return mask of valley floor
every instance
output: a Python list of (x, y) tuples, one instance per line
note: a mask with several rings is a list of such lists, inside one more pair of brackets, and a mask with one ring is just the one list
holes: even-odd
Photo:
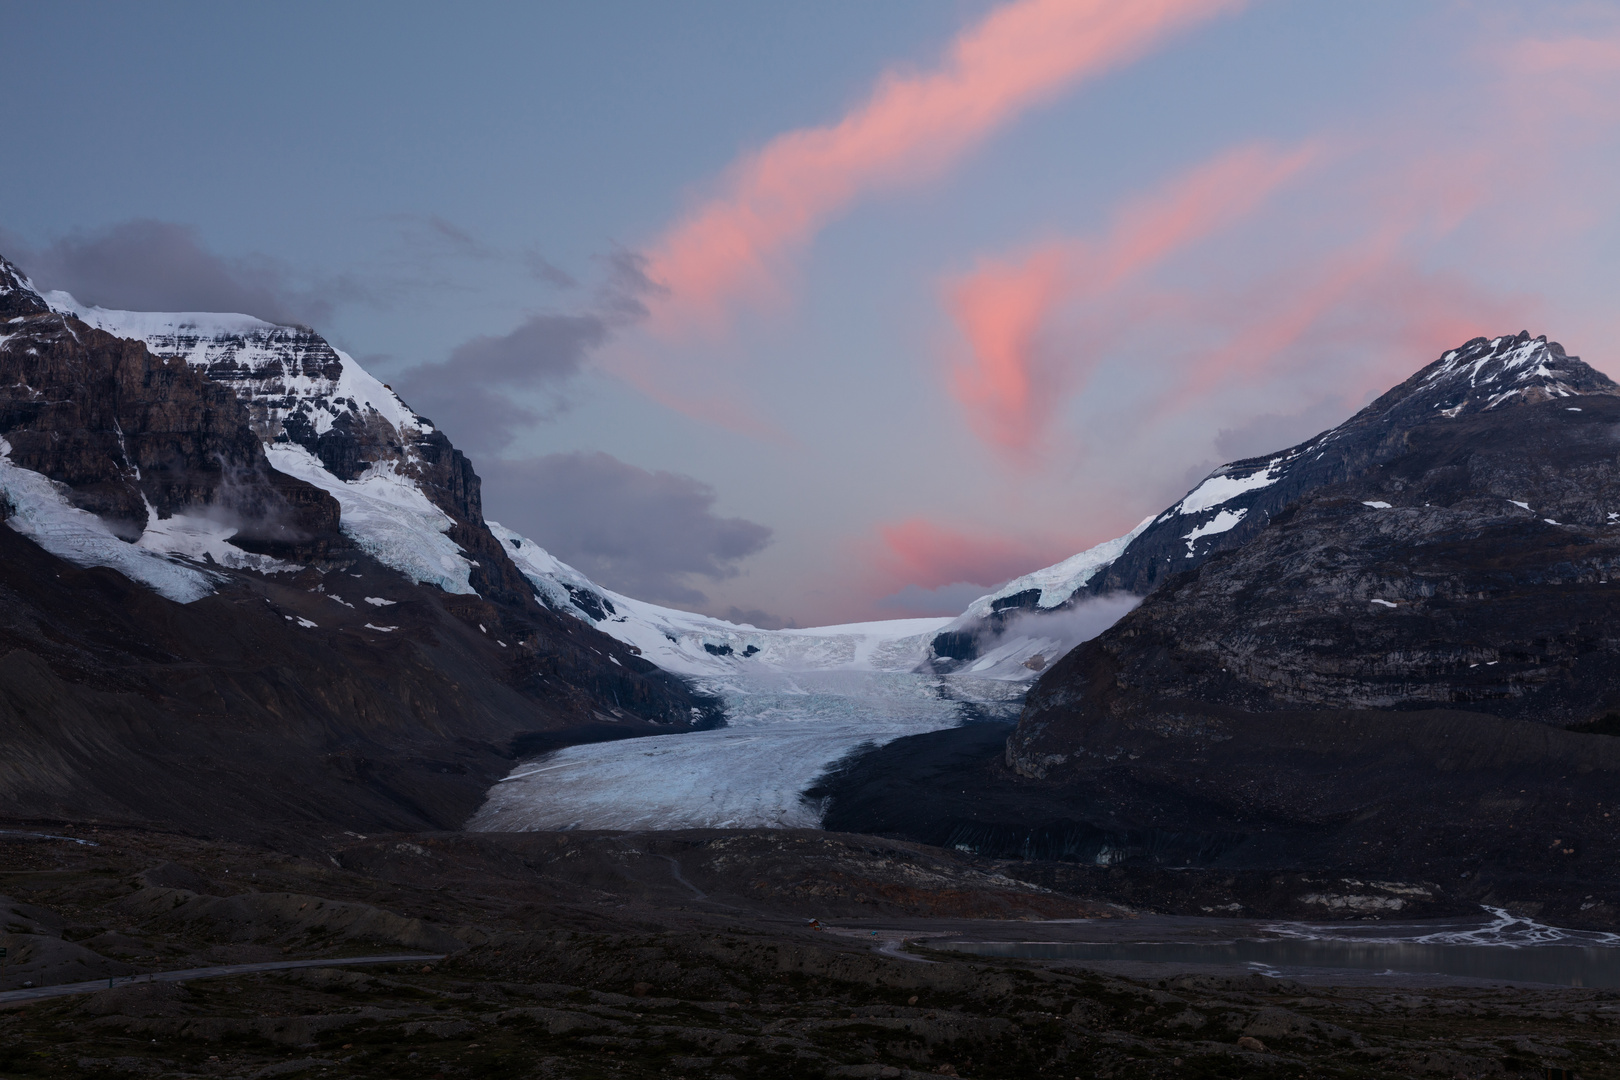
[(0, 836), (0, 882), (9, 956), (0, 989), (204, 966), (422, 953), (448, 953), (445, 961), (323, 967), (129, 986), (0, 1008), (0, 1076), (441, 1077), (1161, 1077), (1541, 1076), (1553, 1065), (1588, 1079), (1620, 1076), (1620, 993), (1412, 978), (1308, 983), (1221, 966), (1161, 965), (1124, 972), (1071, 961), (988, 959), (939, 949), (946, 940), (1065, 936), (1138, 938), (1155, 920), (1090, 896), (1033, 886), (1018, 867), (918, 845), (808, 830), (330, 835), (295, 854), (127, 829), (18, 821)]

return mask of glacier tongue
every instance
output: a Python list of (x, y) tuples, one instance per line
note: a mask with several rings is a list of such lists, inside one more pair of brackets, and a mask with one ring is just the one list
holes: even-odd
[(1010, 723), (1022, 698), (1022, 684), (892, 671), (825, 668), (798, 672), (758, 668), (735, 676), (723, 692), (729, 725), (718, 730), (570, 747), (522, 765), (494, 788), (467, 828), (474, 831), (674, 828), (818, 828), (823, 808), (802, 796), (827, 769), (853, 752), (902, 737), (955, 726), (973, 717), (995, 712)]
[(1025, 690), (1020, 679), (943, 676), (920, 670), (932, 639), (950, 618), (908, 619), (801, 629), (767, 630), (639, 601), (603, 588), (522, 536), (491, 521), (490, 528), (545, 603), (576, 615), (638, 650), (644, 658), (689, 678), (724, 702), (729, 726), (709, 731), (570, 747), (520, 765), (496, 788), (467, 828), (492, 831), (581, 828), (818, 827), (821, 809), (800, 797), (822, 773), (854, 750), (992, 715), (1011, 722)]

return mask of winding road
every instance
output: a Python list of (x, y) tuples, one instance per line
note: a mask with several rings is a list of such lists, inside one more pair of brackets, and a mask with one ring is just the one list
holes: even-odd
[(0, 1005), (89, 993), (125, 985), (159, 982), (176, 982), (205, 978), (293, 969), (378, 964), (431, 962), (444, 959), (445, 954), (400, 954), (380, 956), (283, 961), (217, 966), (156, 972), (73, 983), (27, 988), (0, 992)]

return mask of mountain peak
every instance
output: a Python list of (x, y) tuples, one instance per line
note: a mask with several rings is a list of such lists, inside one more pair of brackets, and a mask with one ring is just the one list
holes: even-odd
[(1372, 403), (1364, 413), (1381, 417), (1393, 412), (1414, 423), (1434, 412), (1448, 418), (1490, 410), (1506, 404), (1528, 404), (1556, 398), (1592, 395), (1620, 395), (1620, 385), (1576, 357), (1567, 355), (1559, 342), (1549, 342), (1545, 335), (1532, 338), (1526, 330), (1516, 335), (1474, 339), (1448, 352)]
[(12, 263), (0, 255), (0, 319), (10, 319), (48, 313), (50, 309), (44, 300), (34, 288), (30, 280)]

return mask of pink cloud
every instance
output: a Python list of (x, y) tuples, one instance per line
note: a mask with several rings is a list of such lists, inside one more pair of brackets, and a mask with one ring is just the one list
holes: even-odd
[(1041, 446), (1056, 409), (1098, 360), (1103, 330), (1093, 325), (1093, 337), (1059, 347), (1043, 344), (1043, 334), (1063, 309), (1083, 304), (1118, 315), (1118, 290), (1172, 255), (1237, 223), (1322, 152), (1313, 144), (1287, 151), (1256, 143), (1234, 149), (1196, 167), (1150, 195), (1129, 202), (1116, 214), (1113, 228), (1099, 241), (1063, 241), (1044, 244), (1016, 259), (986, 258), (973, 273), (946, 284), (946, 307), (969, 345), (969, 356), (949, 372), (949, 390), (966, 411), (977, 435), (1013, 460), (1028, 461)]
[[(1056, 560), (1063, 545), (1041, 545), (995, 536), (972, 535), (918, 516), (877, 526), (879, 565), (892, 581), (928, 589), (964, 582), (991, 586)], [(892, 592), (894, 585), (885, 585), (880, 592)]]
[(1289, 370), (1320, 369), (1322, 382), (1351, 392), (1383, 390), (1409, 376), (1418, 367), (1472, 337), (1514, 332), (1534, 326), (1542, 305), (1533, 295), (1497, 293), (1454, 271), (1424, 272), (1401, 250), (1400, 236), (1389, 230), (1312, 268), (1292, 268), (1269, 276), (1220, 311), (1205, 312), (1209, 324), (1223, 325), (1226, 343), (1214, 349), (1190, 351), (1152, 408), (1151, 418), (1160, 421), (1194, 407), (1221, 389), (1245, 386), (1285, 375)]
[(921, 73), (888, 72), (866, 100), (832, 125), (786, 132), (732, 165), (720, 194), (701, 204), (667, 231), (649, 250), (648, 275), (671, 291), (651, 305), (653, 334), (667, 338), (695, 327), (712, 331), (724, 325), (733, 302), (770, 296), (783, 255), (806, 241), (823, 223), (865, 193), (930, 178), (1023, 110), (1048, 100), (1079, 81), (1133, 61), (1179, 31), (1243, 5), (1241, 0), (1021, 0), (1002, 6), (955, 38), (938, 67)]
[(1044, 246), (1015, 263), (996, 259), (985, 259), (973, 274), (948, 286), (947, 307), (971, 348), (971, 359), (950, 372), (950, 393), (966, 408), (975, 430), (986, 442), (1014, 455), (1028, 452), (1049, 420), (1054, 400), (1050, 394), (1032, 395), (1032, 384), (1040, 375), (1036, 370), (1038, 337), (1052, 308), (1068, 294), (1067, 253), (1061, 244)]

